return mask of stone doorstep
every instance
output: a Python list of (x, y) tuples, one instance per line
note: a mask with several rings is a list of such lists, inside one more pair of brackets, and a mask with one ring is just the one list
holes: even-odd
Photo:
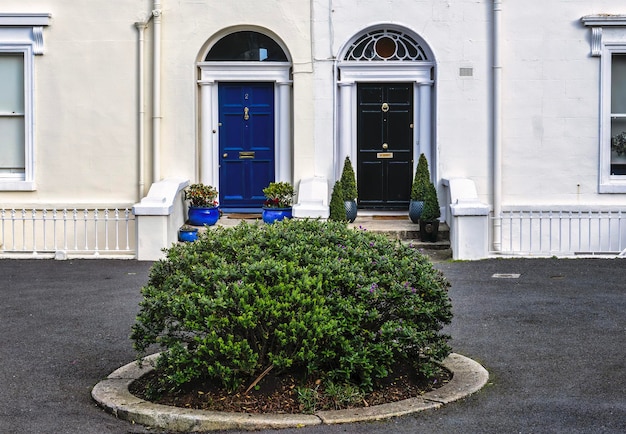
[(452, 380), (440, 388), (426, 393), (422, 396), (397, 402), (364, 408), (332, 411), (321, 411), (313, 415), (263, 414), (233, 413), (188, 409), (150, 403), (130, 394), (128, 387), (132, 382), (153, 369), (151, 362), (157, 355), (149, 356), (141, 368), (136, 362), (132, 362), (116, 370), (92, 388), (92, 397), (100, 406), (117, 417), (130, 422), (173, 431), (202, 431), (240, 429), (251, 430), (270, 429), (381, 420), (435, 408), (466, 397), (478, 391), (488, 382), (489, 374), (485, 368), (473, 360), (459, 354), (451, 353), (442, 364), (454, 374)]

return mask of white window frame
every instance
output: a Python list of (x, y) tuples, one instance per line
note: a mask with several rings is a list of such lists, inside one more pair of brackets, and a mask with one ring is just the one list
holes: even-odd
[(0, 191), (32, 191), (36, 189), (35, 178), (34, 100), (34, 56), (43, 54), (43, 27), (49, 24), (50, 14), (44, 13), (0, 13), (0, 53), (23, 54), (24, 64), (24, 150), (25, 154), (24, 165), (24, 172), (18, 173), (0, 173)]
[(611, 175), (610, 171), (611, 167), (611, 95), (611, 84), (612, 54), (626, 54), (626, 15), (614, 15), (605, 14), (601, 15), (591, 15), (580, 18), (585, 26), (591, 27), (591, 56), (600, 58), (600, 123), (599, 146), (599, 193), (626, 193), (626, 175)]

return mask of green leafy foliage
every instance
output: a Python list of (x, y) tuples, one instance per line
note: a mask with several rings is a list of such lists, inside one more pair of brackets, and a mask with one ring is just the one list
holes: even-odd
[(440, 209), (436, 190), (434, 184), (429, 183), (426, 195), (424, 202), (424, 206), (420, 219), (426, 221), (432, 221), (438, 219), (440, 216)]
[(427, 159), (423, 153), (419, 157), (418, 163), (413, 181), (410, 195), (410, 199), (418, 201), (424, 201), (427, 193), (428, 187), (431, 182)]
[(356, 200), (357, 198), (357, 190), (355, 173), (349, 157), (346, 157), (344, 163), (340, 180), (342, 188), (343, 194), (343, 200), (347, 201)]
[(277, 371), (302, 371), (343, 385), (352, 384), (363, 390), (370, 389), (376, 380), (388, 376), (395, 361), (409, 360), (420, 372), (432, 372), (435, 365), (449, 354), (448, 337), (439, 332), (451, 319), (451, 307), (447, 291), (449, 285), (441, 273), (416, 249), (360, 229), (351, 229), (344, 223), (314, 220), (283, 220), (272, 225), (242, 224), (232, 228), (218, 228), (204, 232), (195, 243), (175, 245), (166, 252), (166, 258), (153, 264), (147, 284), (142, 288), (143, 300), (130, 336), (140, 359), (156, 345), (163, 351), (157, 362), (161, 390), (175, 390), (195, 381), (213, 380), (232, 390), (254, 379), (270, 365)]
[(264, 205), (265, 207), (278, 208), (287, 208), (292, 206), (295, 193), (293, 186), (288, 182), (271, 182), (267, 187), (262, 190), (266, 198)]
[(330, 211), (329, 220), (333, 221), (342, 222), (347, 222), (346, 213), (343, 199), (344, 195), (341, 182), (337, 180), (333, 187), (331, 195), (330, 204)]
[(196, 207), (213, 207), (218, 205), (217, 197), (218, 191), (212, 186), (200, 183), (196, 183), (185, 188), (184, 193), (185, 199), (190, 201), (190, 205)]

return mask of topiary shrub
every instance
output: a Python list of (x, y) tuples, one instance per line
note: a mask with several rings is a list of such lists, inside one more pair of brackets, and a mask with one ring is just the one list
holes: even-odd
[(163, 351), (156, 364), (161, 390), (175, 390), (197, 381), (214, 381), (231, 390), (258, 377), (267, 368), (284, 371), (303, 372), (343, 384), (354, 384), (363, 390), (371, 389), (376, 380), (387, 376), (395, 362), (409, 361), (422, 373), (429, 373), (450, 351), (446, 335), (440, 334), (441, 327), (450, 321), (452, 316), (446, 280), (418, 250), (364, 230), (348, 228), (344, 223), (314, 220), (285, 220), (271, 225), (241, 224), (233, 228), (218, 228), (204, 232), (195, 243), (175, 245), (166, 252), (166, 258), (153, 264), (147, 284), (142, 288), (143, 299), (130, 337), (140, 359), (156, 343)]
[(348, 201), (356, 200), (358, 195), (357, 191), (356, 180), (355, 174), (349, 157), (346, 157), (344, 163), (340, 180), (342, 188), (343, 194), (343, 200)]
[(435, 187), (433, 183), (429, 183), (426, 191), (426, 195), (424, 201), (424, 207), (420, 218), (425, 221), (432, 221), (437, 219), (441, 216), (440, 209), (437, 194)]
[(416, 201), (424, 201), (427, 194), (428, 186), (431, 182), (427, 159), (423, 153), (419, 157), (416, 170), (411, 188), (410, 199)]
[(334, 221), (347, 222), (346, 213), (343, 196), (344, 197), (342, 186), (340, 181), (336, 181), (333, 187), (331, 194), (330, 204), (329, 205), (330, 209), (329, 220)]

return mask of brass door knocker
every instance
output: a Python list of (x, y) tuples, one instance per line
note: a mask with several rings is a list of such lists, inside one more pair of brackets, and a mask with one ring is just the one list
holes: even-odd
[(381, 109), (384, 113), (388, 112), (389, 108), (389, 104), (385, 102), (385, 103), (382, 104)]
[(249, 120), (249, 109), (248, 107), (244, 107), (244, 117), (243, 115), (244, 120)]

